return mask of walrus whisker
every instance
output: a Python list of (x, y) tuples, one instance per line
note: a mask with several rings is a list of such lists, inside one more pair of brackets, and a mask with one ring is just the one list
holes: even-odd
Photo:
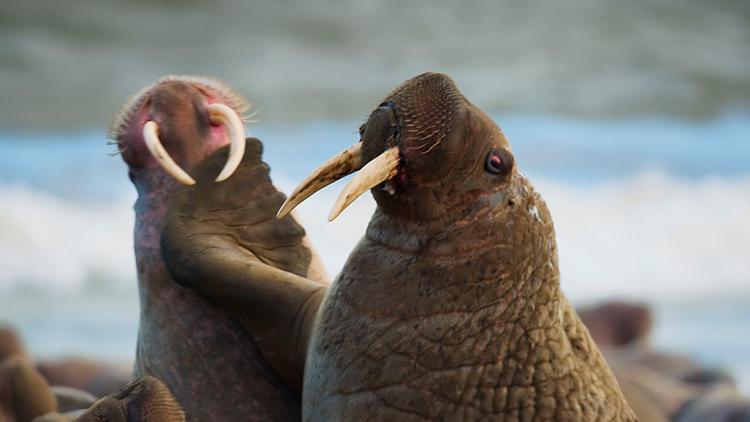
[(443, 139), (441, 138), (434, 143), (427, 150), (422, 152), (423, 155), (426, 155), (441, 143), (442, 143)]
[(110, 157), (114, 157), (122, 155), (127, 150), (124, 148), (118, 148), (113, 151), (106, 154)]
[(245, 131), (243, 122), (235, 111), (230, 107), (224, 104), (218, 103), (214, 103), (207, 106), (211, 120), (215, 123), (221, 123), (225, 125), (229, 131), (231, 140), (229, 156), (224, 167), (215, 181), (220, 182), (225, 180), (231, 176), (237, 168), (242, 160), (245, 150)]
[(400, 161), (400, 151), (398, 145), (387, 150), (380, 155), (369, 162), (361, 169), (339, 195), (328, 217), (328, 221), (332, 221), (355, 200), (365, 192), (385, 181), (390, 179), (396, 175)]
[(151, 154), (165, 171), (176, 179), (181, 183), (187, 185), (194, 185), (196, 181), (175, 163), (161, 143), (158, 136), (158, 126), (156, 122), (152, 121), (148, 121), (143, 127), (143, 136), (145, 144)]
[(359, 142), (330, 158), (315, 170), (297, 186), (280, 208), (277, 214), (277, 218), (283, 218), (308, 197), (332, 183), (362, 168), (362, 144)]
[(244, 115), (242, 116), (242, 120), (248, 122), (256, 122), (259, 120), (254, 120), (253, 118), (259, 114), (261, 110), (262, 109), (256, 109), (256, 110), (249, 114)]

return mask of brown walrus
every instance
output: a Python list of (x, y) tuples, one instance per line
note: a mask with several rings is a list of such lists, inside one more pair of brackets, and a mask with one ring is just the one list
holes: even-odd
[[(197, 182), (189, 175), (205, 158), (224, 146), (219, 158), (227, 163), (217, 177), (214, 173), (209, 180), (199, 180), (199, 184), (215, 185), (214, 180), (225, 181), (241, 162), (245, 146), (244, 130), (240, 117), (247, 109), (247, 103), (229, 88), (216, 80), (191, 77), (167, 77), (146, 88), (127, 103), (113, 125), (111, 135), (129, 169), (129, 175), (138, 192), (134, 239), (141, 308), (135, 369), (136, 376), (153, 375), (165, 383), (185, 410), (188, 420), (297, 420), (300, 416), (300, 395), (283, 382), (260, 354), (251, 336), (223, 310), (195, 292), (176, 283), (164, 265), (159, 241), (167, 203), (180, 184), (193, 185)], [(314, 252), (304, 243), (311, 267), (321, 268)], [(320, 271), (310, 271), (309, 277), (323, 279), (326, 275)]]
[[(546, 206), (514, 166), (512, 153), (502, 133), (485, 115), (463, 98), (447, 76), (429, 74), (414, 79), (395, 91), (362, 128), (362, 141), (333, 159), (300, 186), (278, 213), (282, 216), (317, 189), (353, 171), (362, 170), (340, 198), (332, 217), (365, 190), (380, 185), (382, 189), (373, 192), (379, 205), (366, 236), (353, 253), (312, 324), (323, 288), (307, 279), (288, 274), (251, 255), (270, 246), (252, 242), (257, 233), (277, 228), (263, 220), (256, 226), (243, 217), (243, 192), (185, 189), (175, 195), (165, 222), (162, 245), (167, 265), (178, 280), (202, 292), (244, 323), (275, 368), (292, 384), (305, 364), (303, 402), (305, 420), (329, 420), (511, 417), (570, 420), (635, 420), (611, 373), (579, 319), (560, 292), (554, 234)], [(306, 363), (294, 363), (306, 348), (309, 335), (314, 335)], [(217, 218), (210, 214), (217, 205), (222, 210)]]
[(599, 347), (620, 347), (646, 341), (653, 325), (653, 318), (649, 309), (646, 305), (617, 301), (609, 301), (575, 310)]
[(9, 326), (0, 323), (0, 362), (14, 356), (27, 356), (27, 353), (21, 339), (15, 330)]
[(262, 144), (258, 139), (250, 138), (242, 161), (232, 177), (217, 187), (208, 182), (224, 162), (222, 154), (211, 155), (193, 171), (197, 180), (206, 182), (179, 189), (172, 197), (165, 220), (162, 238), (165, 261), (175, 280), (204, 294), (244, 325), (267, 360), (287, 384), (300, 392), (308, 338), (313, 320), (328, 284), (325, 274), (306, 243), (304, 229), (292, 218), (276, 219), (276, 212), (286, 197), (272, 186), (268, 165), (261, 160)]
[(165, 385), (156, 378), (148, 376), (138, 379), (116, 392), (101, 399), (75, 420), (81, 422), (100, 422), (121, 420), (126, 421), (161, 422), (178, 422), (185, 421), (185, 413)]
[(0, 364), (0, 421), (10, 421), (27, 422), (37, 417), (57, 410), (57, 403), (49, 385), (39, 372), (35, 369), (32, 363), (22, 356), (13, 356)]
[(64, 386), (88, 392), (99, 398), (114, 392), (130, 382), (132, 369), (126, 366), (97, 360), (71, 356), (62, 358), (42, 360), (36, 363), (36, 367), (52, 386)]
[(34, 422), (104, 422), (127, 421), (150, 422), (185, 422), (185, 413), (164, 384), (157, 379), (149, 376), (145, 376), (134, 381), (115, 392), (99, 400), (88, 409), (82, 412), (71, 412), (62, 414), (54, 412), (35, 419)]
[(490, 118), (464, 98), (448, 76), (430, 73), (415, 77), (394, 90), (361, 128), (361, 142), (330, 162), (289, 196), (291, 206), (320, 188), (352, 171), (360, 170), (340, 196), (329, 218), (334, 218), (354, 199), (371, 188), (378, 206), (365, 234), (327, 293), (319, 311), (306, 362), (303, 393), (303, 420), (453, 420), (498, 419), (595, 421), (606, 420), (636, 420), (615, 379), (581, 321), (561, 292), (554, 231), (547, 206), (518, 169), (506, 138)]

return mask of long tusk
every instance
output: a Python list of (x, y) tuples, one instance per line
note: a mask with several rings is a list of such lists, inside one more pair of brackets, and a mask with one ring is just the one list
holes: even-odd
[(208, 104), (207, 108), (212, 122), (224, 124), (229, 129), (231, 142), (229, 156), (224, 167), (215, 180), (216, 182), (220, 182), (229, 178), (237, 169), (243, 158), (245, 150), (245, 131), (243, 122), (234, 110), (230, 107), (224, 104), (218, 103)]
[(153, 121), (147, 121), (143, 128), (143, 135), (145, 143), (149, 151), (166, 172), (185, 185), (195, 185), (195, 180), (176, 164), (165, 149), (161, 143), (158, 136), (158, 125)]
[(277, 218), (282, 218), (288, 214), (298, 205), (303, 201), (316, 192), (337, 180), (362, 168), (362, 145), (360, 141), (358, 143), (341, 152), (328, 160), (318, 168), (298, 185), (280, 208), (277, 214)]
[(400, 154), (399, 147), (392, 147), (374, 159), (367, 163), (355, 176), (340, 194), (333, 207), (328, 217), (328, 221), (332, 221), (357, 198), (367, 191), (381, 183), (395, 176), (397, 172), (400, 159)]

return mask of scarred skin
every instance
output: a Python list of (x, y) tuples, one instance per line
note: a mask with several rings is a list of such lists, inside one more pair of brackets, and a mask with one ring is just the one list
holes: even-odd
[[(424, 73), (396, 89), (371, 116), (361, 130), (365, 159), (370, 160), (395, 144), (401, 148), (402, 167), (395, 179), (396, 194), (372, 189), (378, 206), (363, 237), (329, 290), (319, 312), (306, 364), (303, 397), (303, 419), (314, 421), (351, 420), (527, 420), (585, 421), (636, 420), (611, 372), (579, 318), (561, 292), (554, 230), (547, 206), (514, 164), (511, 150), (502, 132), (485, 114), (466, 100), (446, 75)], [(485, 171), (485, 159), (493, 149), (499, 151), (503, 166), (499, 175)]]
[[(176, 162), (189, 174), (208, 156), (229, 143), (228, 134), (222, 126), (211, 124), (206, 108), (208, 103), (220, 102), (228, 105), (242, 115), (245, 104), (236, 94), (218, 82), (201, 78), (167, 78), (145, 89), (128, 104), (113, 126), (112, 135), (129, 167), (129, 175), (138, 192), (134, 238), (141, 307), (135, 370), (135, 376), (151, 375), (163, 381), (184, 409), (188, 421), (273, 420), (298, 420), (300, 416), (300, 397), (270, 367), (258, 350), (250, 334), (225, 311), (196, 292), (177, 283), (164, 265), (160, 243), (160, 239), (167, 203), (180, 185), (162, 170), (146, 149), (142, 135), (143, 124), (149, 119), (159, 123), (159, 136), (164, 147)], [(202, 178), (197, 184), (215, 183), (210, 179)]]

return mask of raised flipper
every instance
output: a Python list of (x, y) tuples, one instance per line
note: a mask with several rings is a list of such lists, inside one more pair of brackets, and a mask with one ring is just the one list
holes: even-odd
[(233, 176), (222, 183), (210, 183), (226, 161), (227, 148), (219, 149), (192, 172), (198, 181), (197, 185), (181, 187), (169, 204), (161, 241), (164, 259), (175, 280), (198, 291), (223, 308), (247, 329), (270, 364), (289, 385), (300, 391), (308, 341), (314, 318), (329, 282), (320, 260), (305, 238), (305, 231), (290, 215), (280, 220), (275, 215), (285, 198), (284, 194), (275, 189), (270, 178), (268, 165), (261, 161), (262, 145), (258, 139), (248, 138), (243, 160)]

